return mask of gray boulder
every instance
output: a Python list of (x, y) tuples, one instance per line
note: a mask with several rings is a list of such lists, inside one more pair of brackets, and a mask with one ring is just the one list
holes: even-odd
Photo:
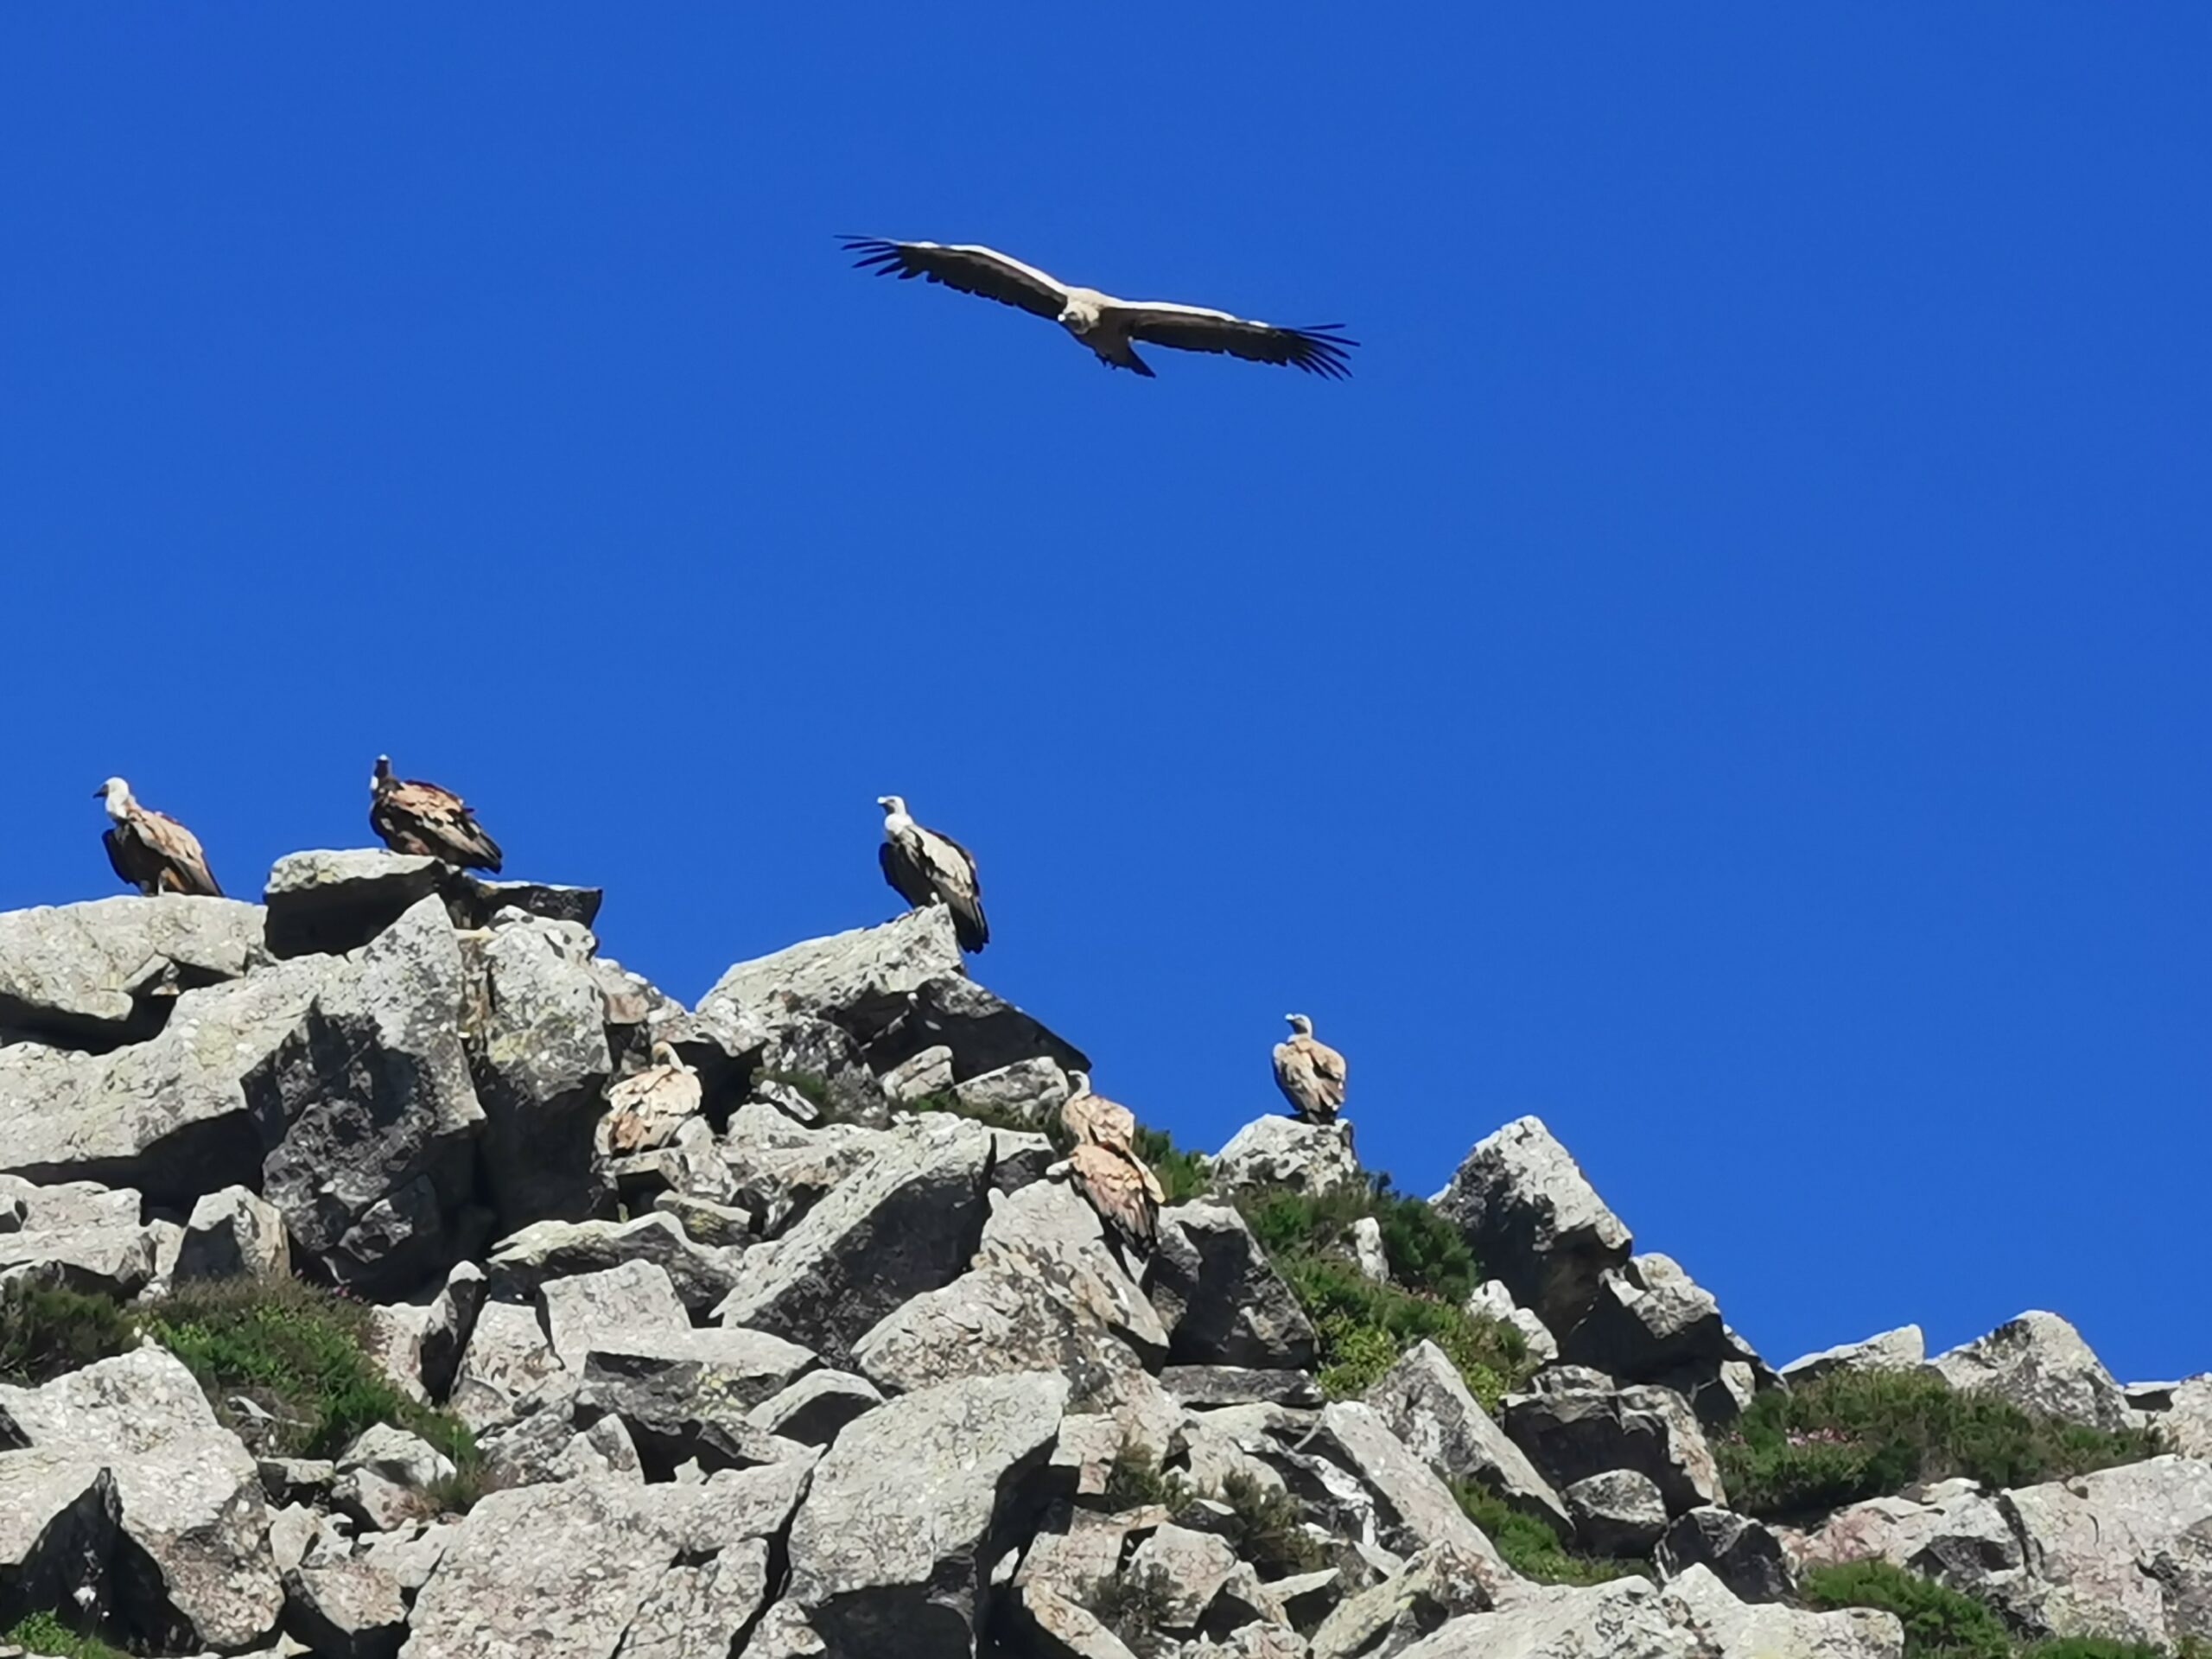
[(1666, 1531), (1669, 1519), (1665, 1501), (1655, 1482), (1633, 1470), (1621, 1469), (1588, 1476), (1567, 1486), (1561, 1496), (1573, 1519), (1575, 1535), (1587, 1553), (1606, 1556), (1641, 1556), (1648, 1554)]
[(1198, 1202), (1168, 1208), (1160, 1214), (1158, 1246), (1147, 1269), (1145, 1287), (1169, 1337), (1169, 1360), (1177, 1364), (1230, 1365), (1262, 1370), (1307, 1370), (1314, 1363), (1318, 1344), (1311, 1325), (1239, 1213), (1226, 1204)]
[(1565, 1503), (1519, 1448), (1471, 1396), (1456, 1367), (1435, 1343), (1424, 1339), (1409, 1350), (1365, 1395), (1365, 1401), (1406, 1447), (1447, 1480), (1478, 1484), (1522, 1513), (1545, 1522), (1562, 1541), (1573, 1536), (1576, 1529)]
[(245, 1081), (245, 1096), (274, 1147), (264, 1160), (261, 1192), (282, 1213), (293, 1243), (342, 1287), (372, 1297), (395, 1296), (444, 1271), (472, 1243), (462, 1213), (474, 1189), (475, 1140), (484, 1122), (459, 1033), (464, 990), (461, 953), (442, 906), (424, 899), (327, 977), (306, 1017)]
[(1416, 1552), (1402, 1569), (1337, 1603), (1313, 1632), (1310, 1650), (1313, 1659), (1366, 1659), (1367, 1656), (1396, 1654), (1455, 1617), (1494, 1608), (1502, 1592), (1510, 1593), (1514, 1576), (1490, 1558), (1441, 1546)]
[(1215, 1600), (1242, 1564), (1233, 1548), (1222, 1538), (1170, 1522), (1155, 1529), (1139, 1544), (1127, 1567), (1131, 1575), (1153, 1577), (1159, 1589), (1158, 1624), (1166, 1631), (1194, 1631), (1212, 1607)]
[(706, 1471), (808, 1460), (810, 1448), (753, 1425), (748, 1414), (814, 1363), (811, 1353), (764, 1333), (743, 1330), (693, 1332), (690, 1351), (645, 1354), (594, 1351), (585, 1360), (576, 1410), (582, 1421), (618, 1417), (635, 1445), (649, 1478), (665, 1479), (680, 1465), (690, 1462)]
[(1522, 1336), (1529, 1356), (1540, 1365), (1554, 1363), (1560, 1357), (1560, 1344), (1554, 1334), (1533, 1311), (1517, 1306), (1510, 1289), (1500, 1281), (1492, 1278), (1478, 1286), (1464, 1306), (1468, 1314), (1512, 1325)]
[(1491, 1541), (1462, 1511), (1454, 1497), (1430, 1466), (1400, 1441), (1376, 1412), (1364, 1404), (1338, 1402), (1322, 1412), (1315, 1437), (1319, 1449), (1360, 1481), (1376, 1499), (1379, 1542), (1402, 1557), (1425, 1548), (1447, 1546), (1495, 1562), (1499, 1559)]
[[(110, 1502), (131, 1554), (117, 1554), (112, 1611), (125, 1629), (149, 1643), (182, 1649), (245, 1647), (273, 1630), (283, 1598), (270, 1553), (268, 1518), (255, 1461), (238, 1439), (219, 1425), (192, 1374), (166, 1350), (147, 1347), (80, 1369), (36, 1389), (0, 1388), (0, 1448), (1, 1516), (16, 1513), (13, 1494), (25, 1485), (48, 1494), (76, 1487), (54, 1519), (90, 1544), (98, 1545)], [(42, 1553), (10, 1538), (10, 1523), (0, 1520), (0, 1560)], [(32, 1478), (16, 1473), (20, 1459)]]
[(889, 1100), (853, 1035), (829, 1020), (798, 1016), (775, 1027), (760, 1049), (754, 1084), (756, 1093), (772, 1095), (779, 1086), (798, 1096), (805, 1111), (825, 1122), (882, 1128), (890, 1122)]
[(1614, 1469), (1633, 1469), (1658, 1486), (1671, 1516), (1696, 1507), (1726, 1503), (1719, 1472), (1700, 1424), (1686, 1402), (1671, 1389), (1649, 1384), (1616, 1388), (1600, 1377), (1592, 1382), (1573, 1377), (1567, 1383), (1507, 1398), (1503, 1408), (1504, 1429), (1556, 1488)]
[(1921, 1327), (1916, 1324), (1891, 1330), (1856, 1343), (1840, 1345), (1804, 1356), (1783, 1367), (1779, 1374), (1785, 1382), (1794, 1386), (1841, 1370), (1912, 1371), (1920, 1370), (1925, 1359), (1924, 1337)]
[(1459, 1227), (1479, 1262), (1506, 1285), (1518, 1305), (1529, 1308), (1554, 1332), (1571, 1331), (1595, 1300), (1605, 1270), (1618, 1268), (1629, 1258), (1632, 1240), (1629, 1230), (1599, 1198), (1571, 1155), (1535, 1116), (1523, 1116), (1473, 1147), (1446, 1190), (1433, 1201), (1439, 1212)]
[(882, 1394), (863, 1377), (841, 1371), (823, 1370), (809, 1373), (751, 1409), (746, 1419), (752, 1427), (804, 1446), (828, 1446), (850, 1422), (884, 1402)]
[(434, 1506), (430, 1489), (456, 1473), (454, 1464), (417, 1434), (382, 1422), (365, 1429), (335, 1459), (336, 1478), (332, 1494), (333, 1505), (365, 1529), (384, 1531), (425, 1516)]
[(391, 1572), (365, 1560), (348, 1559), (295, 1567), (283, 1573), (285, 1630), (321, 1659), (395, 1659), (406, 1636), (408, 1614), (399, 1583)]
[(973, 1653), (987, 1616), (990, 1567), (1014, 1539), (1028, 1536), (1046, 1494), (1033, 1488), (1052, 1450), (1067, 1396), (1067, 1382), (1056, 1375), (1029, 1374), (963, 1380), (899, 1397), (850, 1425), (823, 1458), (790, 1535), (788, 1599), (798, 1605), (831, 1655), (898, 1653), (905, 1659), (964, 1659)]
[(588, 929), (594, 925), (605, 897), (601, 889), (518, 880), (486, 880), (464, 870), (453, 870), (445, 880), (443, 893), (457, 927), (480, 929), (490, 925), (504, 912), (518, 912), (537, 918)]
[(549, 1281), (600, 1272), (632, 1262), (649, 1263), (664, 1270), (683, 1305), (694, 1310), (708, 1307), (751, 1273), (744, 1257), (738, 1251), (694, 1243), (671, 1216), (657, 1212), (626, 1221), (540, 1221), (501, 1241), (486, 1265), (489, 1293), (496, 1299), (513, 1300), (530, 1296)]
[(449, 1271), (441, 1292), (427, 1310), (417, 1346), (417, 1375), (428, 1398), (443, 1401), (450, 1393), (486, 1295), (487, 1281), (483, 1270), (472, 1262), (461, 1262)]
[(2027, 1410), (2087, 1427), (2117, 1432), (2134, 1426), (2135, 1420), (2120, 1388), (2073, 1326), (2056, 1314), (2031, 1310), (1981, 1338), (1936, 1357), (1930, 1365), (1956, 1389), (1989, 1392)]
[(879, 1082), (887, 1097), (896, 1105), (911, 1105), (932, 1096), (950, 1092), (953, 1087), (951, 1050), (940, 1046), (924, 1049), (881, 1074)]
[(115, 1607), (121, 1589), (113, 1569), (122, 1533), (121, 1502), (113, 1474), (105, 1464), (58, 1449), (18, 1448), (0, 1451), (0, 1618), (12, 1621), (26, 1610), (79, 1605), (102, 1611)]
[(568, 1368), (580, 1372), (590, 1351), (649, 1352), (693, 1336), (693, 1327), (667, 1270), (647, 1260), (631, 1260), (599, 1271), (547, 1281), (537, 1291), (541, 1319), (556, 1356)]
[(2153, 1419), (2172, 1450), (2185, 1456), (2212, 1461), (2212, 1373), (2190, 1377), (2173, 1386), (2164, 1406)]
[(484, 1302), (474, 1322), (449, 1395), (448, 1407), (473, 1432), (480, 1433), (516, 1416), (518, 1404), (564, 1370), (551, 1346), (537, 1312), (531, 1306), (497, 1300)]
[(1718, 1659), (1901, 1659), (1905, 1645), (1904, 1628), (1894, 1614), (1873, 1609), (1851, 1608), (1821, 1614), (1777, 1603), (1747, 1604), (1736, 1597), (1707, 1567), (1694, 1565), (1667, 1583), (1663, 1599), (1669, 1605), (1684, 1610), (1701, 1630), (1708, 1647), (1718, 1644)]
[(264, 959), (261, 907), (232, 900), (167, 894), (154, 897), (124, 896), (57, 907), (39, 907), (0, 914), (0, 1030), (64, 1046), (103, 1049), (152, 1036), (182, 992), (241, 977)]
[(1351, 1125), (1347, 1119), (1318, 1125), (1276, 1114), (1257, 1119), (1242, 1128), (1211, 1162), (1211, 1173), (1216, 1189), (1226, 1195), (1253, 1188), (1282, 1188), (1317, 1195), (1357, 1185), (1366, 1179), (1353, 1150)]
[(245, 1276), (281, 1280), (290, 1275), (290, 1250), (283, 1217), (275, 1207), (245, 1187), (233, 1185), (205, 1196), (194, 1205), (184, 1230), (173, 1272), (173, 1282), (181, 1283), (194, 1279), (219, 1280)]
[(21, 1276), (35, 1283), (119, 1297), (132, 1296), (151, 1281), (160, 1267), (158, 1235), (138, 1221), (142, 1200), (135, 1190), (111, 1190), (87, 1181), (44, 1185), (0, 1174), (0, 1281)]
[(1035, 1127), (1047, 1122), (1070, 1096), (1070, 1081), (1058, 1065), (1047, 1057), (1022, 1059), (972, 1077), (955, 1086), (953, 1091), (963, 1109)]
[(1363, 1216), (1355, 1219), (1351, 1230), (1351, 1241), (1354, 1260), (1363, 1276), (1377, 1284), (1389, 1284), (1391, 1277), (1389, 1264), (1379, 1221), (1372, 1216)]
[(802, 1126), (771, 1103), (754, 1100), (741, 1107), (731, 1118), (720, 1150), (727, 1188), (718, 1200), (743, 1207), (760, 1218), (762, 1234), (772, 1238), (795, 1227), (823, 1198), (885, 1152), (901, 1144), (898, 1135), (855, 1125)]
[(1767, 1603), (1794, 1599), (1797, 1588), (1796, 1575), (1777, 1536), (1758, 1521), (1719, 1507), (1704, 1506), (1687, 1511), (1673, 1522), (1656, 1548), (1655, 1560), (1662, 1576), (1671, 1580), (1695, 1566), (1708, 1568), (1730, 1592), (1744, 1602)]
[(397, 855), (380, 849), (311, 850), (284, 856), (272, 869), (264, 889), (266, 945), (279, 958), (315, 953), (340, 956), (366, 944), (414, 906), (437, 894), (447, 878), (447, 867), (433, 857)]
[(1317, 1383), (1308, 1372), (1289, 1370), (1266, 1370), (1221, 1365), (1168, 1365), (1160, 1374), (1161, 1384), (1180, 1405), (1198, 1409), (1269, 1403), (1292, 1407), (1318, 1408), (1325, 1402)]
[(1560, 1342), (1560, 1358), (1567, 1363), (1593, 1368), (1624, 1382), (1658, 1381), (1685, 1369), (1711, 1374), (1726, 1357), (1726, 1327), (1716, 1300), (1685, 1275), (1666, 1275), (1646, 1289), (1631, 1267), (1630, 1270), (1604, 1272), (1589, 1310)]
[(748, 1022), (764, 1030), (800, 1015), (829, 1020), (864, 1038), (880, 1031), (905, 1009), (909, 995), (938, 976), (961, 974), (961, 958), (947, 910), (930, 907), (908, 912), (886, 924), (810, 940), (729, 968), (698, 1002), (699, 1014), (738, 1027)]
[(910, 1121), (887, 1139), (874, 1159), (811, 1209), (789, 1233), (745, 1253), (741, 1276), (715, 1312), (724, 1325), (752, 1326), (810, 1344), (830, 1365), (850, 1370), (853, 1345), (872, 1325), (915, 1296), (943, 1287), (961, 1274), (981, 1239), (991, 1147), (990, 1132), (966, 1120), (931, 1113)]
[(615, 1478), (588, 1478), (492, 1493), (461, 1522), (414, 1606), (406, 1659), (701, 1659), (728, 1655), (766, 1599), (771, 1547), (806, 1486), (807, 1467), (795, 1465), (719, 1473), (699, 1486), (642, 1486)]
[(868, 1044), (871, 1064), (884, 1071), (927, 1047), (942, 1046), (952, 1051), (955, 1081), (966, 1081), (1024, 1060), (1046, 1058), (1065, 1071), (1092, 1070), (1089, 1058), (1031, 1016), (958, 973), (944, 973), (916, 987), (892, 1026)]

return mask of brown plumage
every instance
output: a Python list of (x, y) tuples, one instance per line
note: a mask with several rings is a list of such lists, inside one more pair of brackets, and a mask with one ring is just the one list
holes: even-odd
[(653, 1149), (669, 1143), (683, 1121), (699, 1112), (702, 1096), (698, 1073), (682, 1060), (671, 1045), (664, 1041), (652, 1045), (651, 1066), (613, 1084), (607, 1090), (608, 1109), (597, 1127), (596, 1138), (601, 1155), (619, 1155)]
[(1087, 1073), (1071, 1073), (1072, 1091), (1061, 1109), (1061, 1123), (1077, 1145), (1095, 1144), (1134, 1158), (1137, 1122), (1128, 1108), (1091, 1091)]
[(1085, 1143), (1076, 1147), (1064, 1165), (1056, 1166), (1070, 1174), (1097, 1213), (1138, 1249), (1149, 1251), (1156, 1243), (1158, 1212), (1164, 1196), (1155, 1176), (1138, 1159), (1104, 1146)]
[(1325, 1123), (1335, 1120), (1345, 1100), (1347, 1068), (1344, 1055), (1313, 1037), (1312, 1020), (1303, 1014), (1286, 1015), (1294, 1034), (1274, 1048), (1274, 1071), (1279, 1085), (1298, 1116), (1309, 1122)]
[(102, 839), (112, 868), (122, 880), (148, 896), (165, 893), (214, 897), (223, 896), (198, 839), (175, 819), (137, 804), (124, 779), (111, 777), (95, 794), (104, 800), (111, 825)]
[(498, 874), (502, 866), (502, 850), (476, 822), (473, 811), (460, 798), (432, 783), (395, 779), (388, 756), (377, 758), (372, 781), (372, 829), (388, 849), (397, 853), (431, 856), (463, 868), (481, 868)]
[(980, 883), (973, 855), (950, 836), (918, 825), (911, 816), (902, 797), (887, 796), (877, 798), (885, 813), (884, 838), (878, 853), (885, 880), (912, 906), (917, 909), (944, 903), (950, 912), (958, 944), (964, 951), (979, 952), (988, 942), (989, 933), (980, 896)]

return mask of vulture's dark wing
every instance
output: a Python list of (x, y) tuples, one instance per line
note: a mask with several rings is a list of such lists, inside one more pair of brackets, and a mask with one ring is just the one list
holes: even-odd
[(1329, 378), (1350, 378), (1348, 350), (1358, 342), (1342, 337), (1339, 323), (1290, 328), (1239, 318), (1224, 312), (1166, 302), (1117, 302), (1114, 314), (1125, 320), (1131, 340), (1179, 349), (1229, 354), (1251, 361), (1288, 365)]
[(887, 838), (879, 844), (879, 861), (887, 883), (912, 906), (918, 908), (935, 901), (936, 893), (926, 874), (901, 843)]
[(143, 867), (150, 862), (142, 844), (118, 826), (110, 828), (103, 836), (103, 844), (113, 870), (125, 884), (143, 890), (150, 879)]
[(988, 929), (980, 897), (980, 882), (974, 857), (963, 845), (941, 832), (918, 827), (923, 854), (930, 861), (935, 886), (952, 910), (958, 944), (969, 953), (980, 952), (988, 942)]
[(436, 785), (412, 779), (391, 784), (378, 792), (372, 804), (371, 825), (392, 851), (435, 856), (464, 868), (475, 868), (499, 874), (504, 858), (500, 849), (474, 820), (473, 811), (458, 797)]
[(860, 255), (855, 266), (906, 279), (918, 277), (1018, 308), (1044, 318), (1057, 320), (1065, 305), (1069, 290), (1048, 274), (981, 245), (946, 245), (924, 242), (895, 242), (878, 238), (846, 238), (843, 244), (846, 251)]

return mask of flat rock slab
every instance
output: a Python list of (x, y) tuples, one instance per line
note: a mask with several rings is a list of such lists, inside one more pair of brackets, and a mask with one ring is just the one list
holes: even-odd
[(441, 892), (450, 868), (432, 857), (400, 855), (380, 849), (309, 850), (287, 855), (274, 865), (264, 887), (268, 950), (279, 957), (348, 952), (367, 944), (416, 904)]
[(0, 1028), (63, 1046), (105, 1048), (152, 1035), (172, 999), (184, 991), (241, 977), (264, 959), (262, 907), (231, 899), (165, 894), (153, 897), (124, 896), (68, 906), (34, 908), (0, 914)]
[(1783, 1367), (1779, 1374), (1784, 1382), (1795, 1386), (1834, 1372), (1855, 1370), (1906, 1371), (1920, 1370), (1925, 1359), (1924, 1333), (1917, 1324), (1901, 1326), (1855, 1343), (1840, 1345), (1804, 1356)]
[(773, 1026), (798, 1014), (830, 1020), (860, 1033), (879, 1029), (903, 1008), (909, 994), (934, 977), (963, 971), (949, 909), (930, 906), (885, 924), (804, 942), (729, 968), (697, 1004), (699, 1014), (734, 1025)]
[(486, 1267), (491, 1295), (512, 1300), (531, 1295), (547, 1281), (602, 1271), (628, 1262), (647, 1262), (662, 1268), (683, 1306), (695, 1309), (708, 1307), (747, 1274), (742, 1257), (734, 1249), (696, 1244), (671, 1216), (657, 1212), (626, 1221), (539, 1221), (501, 1241)]

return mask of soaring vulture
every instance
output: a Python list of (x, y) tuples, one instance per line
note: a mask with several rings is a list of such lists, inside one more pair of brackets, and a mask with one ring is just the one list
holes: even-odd
[(1273, 1050), (1274, 1076), (1297, 1116), (1309, 1122), (1324, 1123), (1334, 1121), (1344, 1105), (1346, 1090), (1346, 1061), (1342, 1054), (1313, 1038), (1312, 1020), (1303, 1014), (1286, 1015), (1294, 1034)]
[(908, 813), (904, 798), (894, 795), (879, 798), (878, 804), (885, 810), (884, 841), (878, 855), (887, 883), (916, 909), (942, 903), (950, 909), (958, 945), (966, 952), (980, 952), (988, 942), (989, 933), (980, 896), (980, 887), (974, 856), (950, 837), (918, 825)]
[(1256, 362), (1288, 365), (1326, 378), (1349, 378), (1348, 349), (1358, 343), (1342, 336), (1340, 323), (1291, 327), (1243, 319), (1225, 312), (1170, 302), (1125, 301), (1092, 289), (1071, 286), (1035, 268), (985, 246), (844, 238), (845, 251), (856, 254), (855, 267), (908, 280), (918, 277), (1020, 308), (1060, 324), (1109, 366), (1127, 368), (1147, 378), (1154, 373), (1133, 351), (1133, 342), (1230, 355)]
[(198, 839), (176, 820), (137, 804), (125, 779), (111, 777), (94, 794), (103, 799), (112, 826), (102, 837), (111, 866), (121, 879), (148, 896), (166, 893), (215, 897), (223, 896)]
[(1046, 1171), (1047, 1179), (1073, 1179), (1096, 1212), (1134, 1245), (1147, 1253), (1156, 1243), (1158, 1213), (1163, 1194), (1155, 1176), (1141, 1162), (1103, 1146), (1087, 1143), (1077, 1146), (1066, 1159)]
[(1062, 1124), (1076, 1145), (1094, 1144), (1134, 1159), (1137, 1124), (1134, 1114), (1127, 1107), (1092, 1092), (1087, 1073), (1071, 1073), (1072, 1091), (1061, 1109)]
[(650, 1150), (668, 1144), (684, 1121), (699, 1111), (702, 1096), (697, 1071), (684, 1063), (668, 1042), (656, 1040), (651, 1050), (652, 1065), (612, 1085), (607, 1091), (608, 1109), (598, 1125), (596, 1137), (602, 1155), (618, 1155)]
[(461, 868), (500, 872), (503, 855), (498, 845), (476, 822), (472, 810), (460, 798), (433, 784), (395, 779), (388, 756), (379, 755), (375, 762), (370, 821), (373, 832), (395, 853), (432, 856)]

